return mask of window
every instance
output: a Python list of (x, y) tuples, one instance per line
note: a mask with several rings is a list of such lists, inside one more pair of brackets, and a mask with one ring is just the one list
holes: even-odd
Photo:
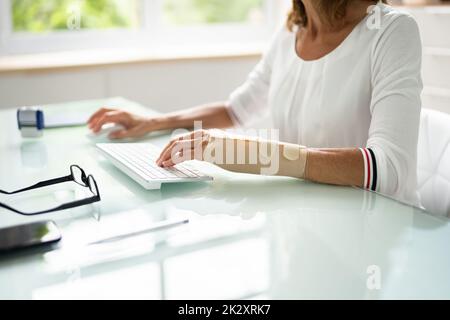
[(146, 47), (151, 48), (167, 45), (190, 45), (194, 44), (211, 45), (222, 43), (259, 43), (267, 40), (278, 23), (277, 17), (284, 8), (279, 8), (279, 0), (0, 0), (0, 54), (28, 53), (74, 49)]
[(137, 0), (87, 0), (83, 1), (63, 0), (12, 0), (12, 28), (14, 32), (24, 32), (39, 33), (51, 31), (55, 31), (81, 29), (100, 29), (123, 28), (136, 28), (139, 23), (137, 5)]
[(264, 14), (264, 0), (230, 0), (226, 1), (220, 0), (164, 0), (163, 16), (165, 24), (174, 25), (212, 24), (223, 23), (262, 23)]

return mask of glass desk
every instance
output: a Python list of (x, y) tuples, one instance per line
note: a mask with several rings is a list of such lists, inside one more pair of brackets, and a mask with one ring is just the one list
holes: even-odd
[[(202, 170), (214, 176), (214, 182), (163, 185), (161, 190), (147, 191), (119, 171), (96, 151), (95, 142), (87, 137), (88, 129), (83, 127), (47, 130), (41, 139), (22, 139), (16, 127), (15, 110), (0, 111), (0, 123), (3, 133), (0, 137), (0, 188), (7, 190), (18, 188), (44, 179), (67, 175), (70, 164), (77, 164), (96, 177), (103, 201), (94, 205), (31, 218), (0, 209), (0, 228), (39, 220), (54, 220), (62, 231), (63, 239), (54, 250), (39, 250), (0, 257), (0, 299), (219, 299), (299, 299), (320, 298), (331, 299), (450, 298), (450, 228), (448, 220), (434, 217), (419, 209), (409, 207), (379, 195), (358, 189), (320, 185), (299, 180), (234, 174), (204, 163), (198, 163)], [(12, 198), (0, 195), (0, 201), (31, 209), (72, 197), (79, 197), (81, 191), (71, 183)], [(93, 241), (173, 218), (188, 218), (190, 222), (183, 226), (108, 243), (89, 245)], [(147, 113), (152, 111), (120, 98), (74, 103), (50, 107), (52, 111), (77, 110), (92, 111), (103, 105), (113, 105), (133, 111)], [(162, 147), (169, 139), (169, 135), (153, 134), (147, 140)]]

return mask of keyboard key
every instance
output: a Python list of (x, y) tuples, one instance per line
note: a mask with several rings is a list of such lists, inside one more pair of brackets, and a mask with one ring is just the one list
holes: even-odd
[(194, 179), (203, 177), (207, 177), (194, 168), (180, 164), (170, 168), (160, 168), (155, 162), (160, 153), (160, 152), (157, 148), (150, 144), (129, 143), (131, 144), (103, 144), (99, 147), (138, 175), (148, 180), (156, 179), (161, 180)]

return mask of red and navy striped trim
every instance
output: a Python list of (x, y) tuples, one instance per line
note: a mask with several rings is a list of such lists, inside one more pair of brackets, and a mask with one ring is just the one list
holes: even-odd
[(378, 178), (377, 165), (375, 154), (372, 149), (368, 148), (360, 148), (361, 152), (363, 156), (364, 162), (364, 183), (363, 187), (369, 190), (376, 191), (377, 191)]

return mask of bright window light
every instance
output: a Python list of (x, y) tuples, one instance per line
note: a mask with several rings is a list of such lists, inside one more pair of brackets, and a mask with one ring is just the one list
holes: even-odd
[(264, 0), (177, 0), (164, 0), (163, 13), (164, 23), (170, 25), (187, 25), (237, 23), (241, 23), (260, 24), (264, 18)]
[(283, 3), (291, 3), (277, 0), (0, 0), (0, 55), (23, 54), (77, 50), (138, 48), (157, 49), (174, 45), (183, 46), (212, 46), (232, 44), (238, 46), (259, 46), (267, 41), (286, 15), (286, 9)]
[(139, 26), (138, 4), (138, 0), (30, 0), (12, 0), (11, 4), (13, 32), (29, 32), (36, 33), (52, 31), (63, 31), (81, 29), (103, 29), (126, 28), (135, 28)]

